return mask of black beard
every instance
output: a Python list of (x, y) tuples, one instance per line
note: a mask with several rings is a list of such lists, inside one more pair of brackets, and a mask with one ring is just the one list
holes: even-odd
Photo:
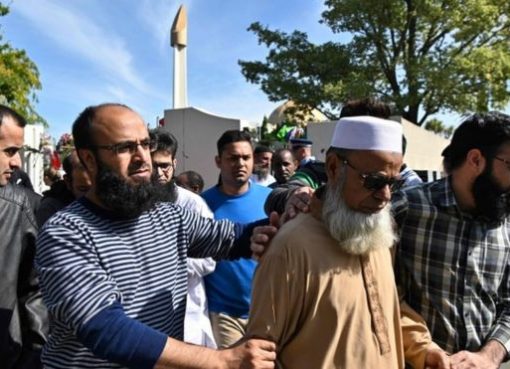
[(477, 177), (473, 185), (472, 190), (478, 215), (486, 219), (489, 223), (498, 224), (502, 222), (510, 213), (510, 204), (508, 192), (502, 189), (495, 181), (492, 175), (492, 172), (488, 166), (487, 168), (482, 174)]
[(129, 183), (105, 165), (98, 160), (98, 172), (96, 176), (96, 195), (105, 207), (121, 217), (126, 218), (133, 218), (137, 217), (154, 206), (159, 200), (158, 186), (155, 186), (151, 181), (134, 184)]
[(177, 190), (175, 180), (173, 177), (169, 182), (163, 184), (158, 181), (158, 176), (157, 172), (153, 172), (153, 174), (151, 178), (153, 185), (157, 187), (157, 192), (156, 190), (157, 198), (157, 202), (170, 202), (174, 203), (177, 199)]

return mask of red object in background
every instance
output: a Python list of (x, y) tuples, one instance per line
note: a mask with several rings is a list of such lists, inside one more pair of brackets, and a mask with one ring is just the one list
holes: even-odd
[(159, 123), (159, 127), (163, 127), (164, 125), (164, 118), (161, 118), (158, 123)]
[(51, 167), (57, 170), (59, 170), (61, 167), (61, 161), (59, 155), (57, 151), (53, 151), (51, 155)]

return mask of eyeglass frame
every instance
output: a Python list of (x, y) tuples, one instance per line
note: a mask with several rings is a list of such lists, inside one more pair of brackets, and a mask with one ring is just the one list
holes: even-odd
[[(343, 157), (339, 157), (342, 159), (342, 163), (347, 165), (357, 173), (362, 180), (362, 184), (364, 188), (372, 192), (379, 191), (388, 185), (391, 193), (398, 191), (404, 183), (404, 180), (400, 178), (390, 177), (381, 174), (373, 173), (362, 173), (349, 162), (347, 158)], [(380, 187), (378, 186), (374, 187), (369, 185), (367, 188), (366, 182), (367, 178), (376, 178), (376, 180), (384, 179), (384, 185)]]
[[(148, 138), (138, 141), (125, 141), (114, 144), (104, 145), (89, 145), (89, 149), (99, 149), (108, 150), (112, 152), (117, 155), (121, 154), (120, 155), (128, 153), (131, 155), (133, 155), (140, 145), (144, 150), (149, 150), (149, 152), (154, 152), (157, 147), (157, 141)], [(120, 151), (125, 149), (127, 151)]]

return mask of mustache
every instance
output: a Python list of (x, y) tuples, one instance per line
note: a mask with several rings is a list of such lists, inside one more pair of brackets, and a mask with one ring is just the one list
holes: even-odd
[(136, 162), (138, 163), (131, 163), (128, 167), (128, 173), (131, 174), (138, 171), (143, 170), (147, 170), (152, 172), (152, 166), (145, 162), (139, 162), (141, 163)]

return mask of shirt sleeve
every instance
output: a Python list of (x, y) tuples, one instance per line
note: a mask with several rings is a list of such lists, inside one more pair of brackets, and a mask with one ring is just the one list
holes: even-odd
[(407, 197), (403, 191), (397, 191), (392, 195), (391, 204), (391, 211), (394, 219), (399, 230), (400, 229), (405, 220), (407, 215), (408, 207), (409, 206)]
[[(297, 266), (293, 266), (288, 254), (284, 252), (272, 252), (265, 255), (259, 263), (253, 281), (251, 304), (246, 336), (270, 340), (277, 344), (277, 353), (281, 350), (298, 329), (298, 321), (302, 311), (303, 291), (306, 284)], [(280, 240), (276, 237), (271, 244), (271, 251), (279, 247)]]
[(505, 348), (507, 353), (506, 360), (510, 359), (510, 265), (507, 263), (498, 294), (500, 302), (498, 308), (500, 312), (489, 333), (486, 341), (491, 340), (495, 340), (502, 344)]
[(113, 362), (119, 363), (130, 368), (145, 369), (152, 369), (161, 355), (166, 343), (167, 339), (166, 335), (146, 325), (126, 316), (120, 303), (116, 302), (101, 311), (80, 327), (77, 333), (77, 336), (83, 344), (87, 347), (97, 356)]
[(411, 308), (408, 304), (401, 300), (400, 306), (401, 316), (401, 325), (404, 348), (405, 362), (411, 364), (413, 368), (424, 368), (426, 354), (428, 349), (439, 348), (437, 345), (432, 342), (431, 336), (422, 317)]

